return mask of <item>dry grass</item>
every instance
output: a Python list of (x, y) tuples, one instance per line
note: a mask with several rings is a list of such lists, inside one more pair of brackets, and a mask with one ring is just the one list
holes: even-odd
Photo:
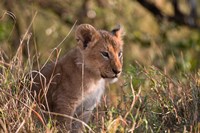
[[(94, 116), (90, 123), (90, 127), (85, 129), (87, 132), (89, 128), (95, 132), (112, 132), (110, 133), (119, 132), (193, 132), (197, 133), (200, 132), (200, 86), (199, 84), (200, 74), (198, 73), (192, 75), (188, 74), (184, 74), (176, 79), (170, 77), (154, 67), (144, 67), (139, 64), (131, 68), (124, 76), (124, 83), (121, 87), (123, 93), (118, 97), (116, 97), (118, 105), (113, 107), (112, 104), (107, 105), (105, 96), (102, 100), (102, 104), (94, 112)], [(14, 57), (9, 61), (5, 61), (3, 57), (5, 57), (5, 53), (1, 50), (0, 61), (0, 132), (58, 132), (52, 121), (45, 121), (43, 114), (40, 110), (36, 110), (37, 104), (30, 96), (29, 86), (31, 85), (31, 81), (27, 80), (30, 72), (32, 71), (32, 59), (29, 59), (25, 62), (22, 55), (22, 45), (20, 45)]]

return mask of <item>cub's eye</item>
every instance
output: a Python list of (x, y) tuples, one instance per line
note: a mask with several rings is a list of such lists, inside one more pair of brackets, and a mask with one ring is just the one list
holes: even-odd
[(108, 59), (109, 57), (109, 53), (107, 52), (101, 52), (101, 54), (103, 57)]
[(122, 52), (121, 51), (118, 53), (118, 57), (121, 58), (122, 56)]

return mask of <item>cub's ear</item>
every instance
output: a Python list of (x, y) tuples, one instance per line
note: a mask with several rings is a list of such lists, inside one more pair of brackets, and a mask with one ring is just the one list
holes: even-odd
[(120, 25), (118, 25), (110, 32), (119, 39), (122, 40), (122, 38), (125, 34), (123, 27)]
[(90, 45), (92, 46), (99, 38), (99, 34), (97, 30), (92, 26), (89, 24), (82, 24), (78, 26), (75, 33), (76, 40), (78, 41), (78, 45), (80, 45), (80, 47), (84, 49)]

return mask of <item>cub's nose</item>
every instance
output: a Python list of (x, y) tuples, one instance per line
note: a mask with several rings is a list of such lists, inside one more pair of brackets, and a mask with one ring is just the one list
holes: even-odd
[(118, 74), (121, 72), (121, 69), (112, 69), (113, 72), (115, 72), (113, 73), (117, 75)]

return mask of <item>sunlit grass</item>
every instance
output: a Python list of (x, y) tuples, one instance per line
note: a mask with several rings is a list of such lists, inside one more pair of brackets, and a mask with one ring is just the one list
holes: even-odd
[(103, 115), (98, 113), (94, 116), (98, 115), (99, 120), (98, 127), (94, 125), (94, 121), (91, 122), (97, 131), (118, 132), (158, 132), (193, 132), (198, 133), (200, 130), (200, 119), (199, 121), (200, 111), (200, 90), (198, 80), (200, 76), (199, 74), (189, 75), (191, 74), (183, 74), (183, 77), (178, 77), (181, 79), (175, 79), (165, 74), (154, 66), (150, 67), (144, 67), (139, 64), (131, 68), (127, 73), (127, 77), (125, 81), (126, 82), (123, 88), (124, 91), (123, 96), (118, 102), (119, 104), (115, 107), (112, 106), (106, 107), (102, 104), (100, 109), (97, 110), (100, 112), (104, 112)]

